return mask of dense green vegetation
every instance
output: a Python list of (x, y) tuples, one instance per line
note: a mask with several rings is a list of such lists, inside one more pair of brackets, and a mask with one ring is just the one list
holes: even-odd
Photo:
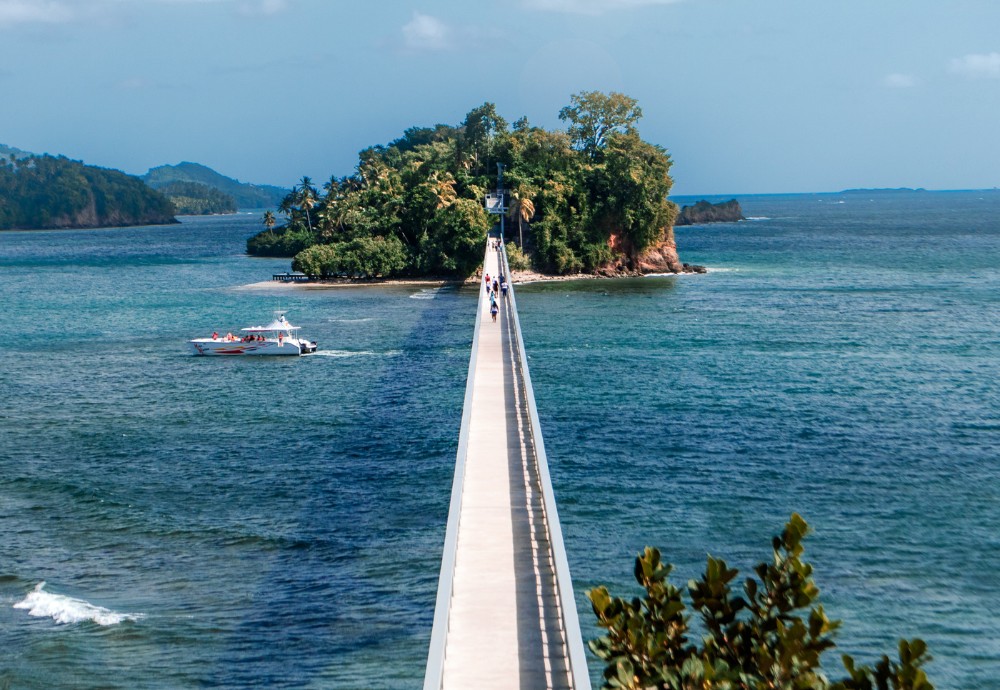
[(250, 254), (295, 257), (292, 268), (320, 276), (369, 276), (427, 275), (465, 277), (475, 271), (482, 258), (483, 236), (495, 220), (483, 208), (485, 194), (496, 186), (497, 164), (503, 164), (508, 212), (507, 240), (520, 246), (519, 262), (550, 273), (590, 272), (616, 261), (630, 268), (645, 250), (671, 237), (675, 206), (666, 199), (671, 187), (669, 156), (663, 148), (643, 141), (635, 129), (642, 112), (635, 100), (618, 93), (587, 92), (575, 95), (558, 116), (568, 124), (568, 131), (551, 131), (531, 126), (524, 117), (509, 125), (490, 102), (471, 110), (459, 126), (411, 127), (396, 141), (362, 150), (355, 173), (346, 177), (333, 176), (318, 190), (309, 178), (303, 178), (278, 208), (287, 218), (282, 228), (269, 228), (247, 242)]
[(18, 157), (13, 155), (0, 160), (0, 229), (31, 229), (95, 227), (175, 223), (173, 206), (162, 194), (149, 188), (139, 179), (121, 172), (87, 165), (63, 157), (41, 156)]
[(233, 197), (215, 188), (197, 182), (174, 181), (158, 187), (157, 191), (165, 195), (173, 204), (177, 213), (184, 215), (199, 215), (233, 213), (237, 212), (237, 205)]
[(836, 646), (833, 637), (841, 622), (829, 619), (817, 601), (820, 592), (812, 579), (812, 567), (801, 559), (808, 524), (794, 513), (782, 532), (772, 540), (773, 557), (754, 568), (755, 577), (745, 578), (741, 595), (733, 592), (731, 584), (739, 574), (722, 560), (709, 556), (702, 579), (689, 581), (687, 591), (691, 609), (701, 618), (701, 644), (689, 640), (689, 618), (682, 591), (667, 580), (673, 567), (661, 563), (659, 550), (648, 547), (636, 558), (634, 576), (645, 591), (644, 599), (612, 597), (604, 585), (587, 592), (599, 624), (608, 633), (590, 643), (591, 650), (606, 663), (603, 688), (675, 690), (876, 690), (934, 690), (921, 666), (929, 660), (925, 643), (919, 639), (899, 641), (899, 662), (884, 656), (873, 666), (859, 666), (848, 654), (841, 657), (847, 676), (831, 682), (821, 667), (820, 655)]
[(177, 165), (165, 165), (150, 169), (142, 178), (149, 186), (159, 190), (165, 185), (177, 182), (194, 182), (216, 189), (233, 198), (238, 207), (246, 209), (276, 208), (289, 190), (281, 187), (243, 183), (235, 179), (227, 177), (204, 165), (188, 162), (183, 162)]

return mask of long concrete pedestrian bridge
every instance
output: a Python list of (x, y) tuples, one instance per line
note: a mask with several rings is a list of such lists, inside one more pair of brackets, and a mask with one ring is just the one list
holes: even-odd
[[(574, 596), (519, 324), (513, 286), (506, 297), (497, 296), (499, 313), (493, 322), (486, 286), (481, 282), (473, 343), (424, 689), (468, 690), (502, 688), (591, 690)], [(490, 276), (510, 275), (505, 253), (487, 247), (483, 271)]]

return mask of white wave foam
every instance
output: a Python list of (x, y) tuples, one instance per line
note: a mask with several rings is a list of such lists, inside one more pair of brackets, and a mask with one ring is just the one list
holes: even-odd
[(441, 292), (446, 291), (447, 288), (443, 286), (438, 287), (422, 288), (417, 292), (408, 296), (412, 299), (424, 300), (435, 299)]
[(29, 615), (37, 617), (50, 617), (58, 624), (68, 624), (89, 621), (105, 626), (114, 625), (126, 620), (137, 620), (142, 614), (128, 614), (118, 613), (85, 601), (44, 591), (45, 582), (43, 580), (21, 601), (14, 604), (13, 608), (27, 610)]
[(771, 220), (771, 218), (770, 217), (762, 216), (750, 216), (745, 218), (746, 221), (764, 221)]

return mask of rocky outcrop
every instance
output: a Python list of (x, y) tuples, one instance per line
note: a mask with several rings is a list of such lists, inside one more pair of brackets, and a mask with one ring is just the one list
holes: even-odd
[(707, 273), (707, 267), (680, 262), (675, 243), (671, 238), (643, 253), (637, 261), (639, 272), (643, 274), (654, 273)]
[(733, 199), (728, 201), (714, 204), (702, 199), (692, 206), (683, 206), (674, 225), (685, 225), (724, 222), (735, 222), (746, 219), (737, 200)]
[(663, 239), (634, 258), (630, 247), (624, 246), (622, 238), (614, 233), (608, 242), (617, 259), (595, 271), (598, 275), (606, 277), (633, 276), (661, 273), (704, 273), (708, 271), (705, 267), (682, 262), (678, 255), (672, 227), (668, 227), (663, 234)]

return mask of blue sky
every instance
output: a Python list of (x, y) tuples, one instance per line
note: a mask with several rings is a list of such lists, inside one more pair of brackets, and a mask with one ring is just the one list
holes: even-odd
[(723, 194), (824, 191), (855, 187), (987, 188), (1000, 185), (1000, 0), (519, 0), (495, 3), (430, 0), (418, 3), (371, 0), (0, 0), (0, 143), (138, 173), (158, 164), (195, 160), (241, 180), (289, 186), (304, 174), (319, 180), (352, 172), (359, 149), (396, 138), (408, 125), (458, 124), (471, 108), (491, 100), (510, 122), (523, 115), (538, 126), (563, 127), (556, 114), (581, 90), (621, 91), (639, 100), (645, 115), (639, 126), (643, 138), (666, 147), (674, 158), (675, 194)]

